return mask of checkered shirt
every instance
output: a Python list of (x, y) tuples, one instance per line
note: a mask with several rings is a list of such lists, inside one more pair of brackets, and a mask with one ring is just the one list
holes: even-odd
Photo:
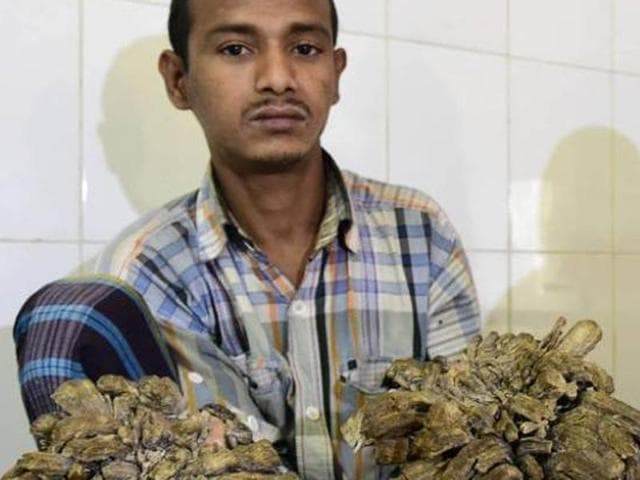
[(142, 295), (163, 332), (178, 367), (181, 385), (193, 409), (209, 402), (222, 402), (237, 411), (258, 436), (274, 441), (284, 456), (304, 479), (368, 479), (389, 476), (389, 470), (375, 467), (369, 447), (354, 454), (341, 436), (340, 427), (368, 397), (380, 393), (384, 371), (395, 358), (425, 358), (458, 354), (479, 330), (479, 311), (473, 281), (460, 240), (441, 208), (431, 198), (415, 190), (366, 179), (346, 171), (341, 171), (326, 152), (327, 203), (312, 255), (308, 259), (303, 279), (297, 289), (235, 223), (223, 203), (209, 168), (199, 189), (147, 215), (120, 235), (101, 258), (100, 270), (128, 282)]

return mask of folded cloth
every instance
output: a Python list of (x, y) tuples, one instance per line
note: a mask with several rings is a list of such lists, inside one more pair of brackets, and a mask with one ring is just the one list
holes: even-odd
[(31, 422), (41, 414), (53, 411), (59, 407), (49, 397), (62, 382), (74, 378), (88, 378), (95, 381), (104, 374), (117, 374), (136, 380), (146, 375), (167, 376), (177, 381), (176, 369), (157, 325), (141, 296), (133, 289), (119, 280), (105, 276), (58, 280), (45, 286), (32, 295), (22, 307), (17, 317), (13, 332), (19, 369), (18, 374), (24, 406)]

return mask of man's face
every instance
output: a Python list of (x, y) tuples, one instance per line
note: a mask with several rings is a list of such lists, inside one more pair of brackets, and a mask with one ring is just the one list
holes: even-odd
[(319, 148), (319, 138), (327, 120), (330, 108), (338, 99), (338, 81), (346, 61), (344, 50), (333, 48), (329, 2), (316, 0), (190, 0), (192, 26), (189, 41), (189, 69), (184, 78), (188, 107), (192, 109), (203, 128), (214, 158), (240, 170), (273, 170), (293, 163)]

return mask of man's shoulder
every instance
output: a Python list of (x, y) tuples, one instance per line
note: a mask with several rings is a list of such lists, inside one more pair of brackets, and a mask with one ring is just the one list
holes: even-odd
[(344, 169), (342, 173), (345, 185), (355, 209), (371, 214), (386, 214), (428, 217), (430, 222), (447, 228), (451, 227), (449, 220), (441, 205), (429, 195), (419, 189), (368, 178)]
[(156, 209), (145, 214), (120, 232), (107, 246), (103, 251), (97, 267), (99, 272), (120, 275), (130, 267), (131, 263), (138, 260), (145, 255), (154, 254), (159, 254), (170, 249), (182, 248), (186, 250), (196, 232), (195, 215), (197, 191), (193, 191), (175, 199)]

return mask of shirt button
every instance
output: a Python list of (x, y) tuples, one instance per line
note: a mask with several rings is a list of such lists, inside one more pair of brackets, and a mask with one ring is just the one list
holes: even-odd
[(308, 315), (308, 308), (304, 302), (300, 300), (297, 300), (292, 303), (291, 308), (292, 311), (295, 315), (300, 316), (304, 316)]
[(305, 415), (309, 420), (316, 421), (320, 419), (320, 414), (319, 409), (313, 406), (308, 406), (305, 411)]
[(198, 373), (193, 371), (190, 371), (187, 376), (190, 381), (196, 384), (201, 384), (204, 380), (202, 376)]
[(251, 415), (247, 417), (247, 425), (251, 431), (255, 434), (259, 431), (259, 425), (257, 420), (255, 416)]

